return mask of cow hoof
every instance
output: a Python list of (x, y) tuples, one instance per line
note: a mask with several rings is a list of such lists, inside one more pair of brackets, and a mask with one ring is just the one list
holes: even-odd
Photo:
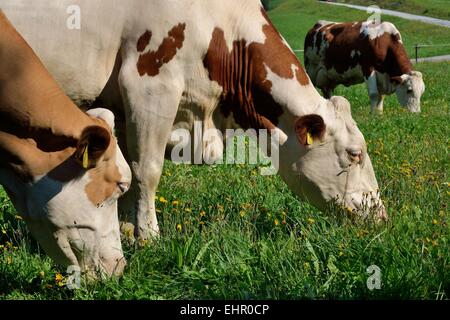
[(160, 237), (159, 230), (160, 229), (156, 230), (152, 229), (145, 231), (141, 229), (139, 231), (138, 229), (138, 234), (136, 235), (137, 241), (137, 245), (141, 247), (144, 247), (148, 245), (148, 244), (152, 244), (159, 240)]

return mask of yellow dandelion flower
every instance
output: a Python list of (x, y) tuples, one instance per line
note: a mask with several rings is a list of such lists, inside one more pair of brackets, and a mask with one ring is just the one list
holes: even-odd
[(64, 278), (61, 273), (57, 273), (55, 276), (55, 282), (61, 282)]
[(206, 212), (205, 211), (201, 211), (200, 213), (200, 217), (202, 217), (206, 216)]
[(177, 224), (176, 227), (177, 230), (180, 231), (182, 230), (182, 225), (181, 224)]
[(435, 219), (433, 219), (432, 222), (433, 225), (437, 225), (438, 223), (439, 222)]
[(279, 221), (280, 220), (276, 219), (274, 221), (275, 226), (278, 226), (279, 225)]
[(307, 219), (308, 223), (313, 224), (315, 223), (315, 220), (313, 218), (309, 218)]
[(179, 203), (179, 201), (175, 200), (173, 202), (172, 200), (172, 205), (175, 206), (177, 206)]
[(243, 217), (247, 214), (246, 213), (245, 211), (240, 211), (240, 216)]
[(159, 199), (160, 202), (166, 204), (168, 202), (165, 198), (161, 196)]

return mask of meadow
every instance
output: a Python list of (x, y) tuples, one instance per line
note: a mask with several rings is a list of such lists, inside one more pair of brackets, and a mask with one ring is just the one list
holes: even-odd
[[(339, 87), (336, 93), (350, 99), (353, 115), (366, 139), (383, 198), (390, 216), (389, 222), (378, 225), (354, 221), (334, 214), (325, 214), (298, 200), (288, 189), (278, 176), (260, 176), (257, 166), (239, 165), (191, 166), (166, 163), (158, 194), (157, 207), (161, 230), (161, 238), (143, 248), (125, 244), (128, 265), (123, 277), (85, 286), (73, 292), (66, 287), (64, 269), (54, 265), (31, 237), (4, 193), (0, 188), (0, 299), (322, 299), (450, 299), (450, 239), (449, 212), (450, 194), (448, 150), (450, 146), (449, 107), (450, 63), (420, 63), (416, 68), (423, 72), (427, 89), (422, 99), (422, 114), (410, 114), (400, 106), (394, 96), (386, 98), (384, 116), (370, 116), (367, 92), (363, 85), (347, 88)], [(327, 13), (305, 5), (297, 14), (297, 1), (288, 1), (284, 10), (282, 4), (271, 12), (273, 20), (294, 48), (306, 32), (306, 26), (320, 17), (327, 18)], [(366, 270), (373, 264), (381, 269), (381, 289), (370, 291), (365, 284), (369, 276)], [(434, 36), (449, 40), (450, 36), (441, 32)], [(420, 36), (412, 29), (410, 37)], [(302, 28), (297, 21), (304, 23)]]
[[(305, 36), (318, 20), (323, 20), (340, 22), (347, 21), (365, 21), (369, 16), (366, 12), (347, 8), (334, 6), (313, 0), (279, 0), (272, 2), (273, 8), (270, 13), (270, 17), (290, 44), (293, 49), (303, 49)], [(394, 23), (401, 33), (408, 55), (413, 58), (416, 44), (429, 45), (435, 45), (450, 44), (450, 29), (433, 25), (421, 23), (416, 21), (411, 21), (395, 17), (382, 15), (381, 17), (382, 21), (388, 21)], [(436, 47), (431, 47), (421, 48), (419, 52), (419, 57), (426, 57), (450, 54), (450, 46), (440, 46)], [(303, 54), (299, 52), (299, 57), (302, 59)]]
[(385, 0), (338, 0), (338, 2), (348, 3), (368, 6), (371, 5), (377, 5), (384, 9), (388, 9), (406, 12), (414, 14), (429, 16), (431, 17), (445, 19), (447, 20), (450, 19), (450, 8), (449, 4), (447, 0), (399, 0), (395, 1)]

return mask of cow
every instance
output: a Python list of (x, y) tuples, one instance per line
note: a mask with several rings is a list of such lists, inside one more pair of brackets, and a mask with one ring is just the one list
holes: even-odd
[[(201, 121), (204, 130), (239, 127), (265, 130), (280, 137), (279, 153), (280, 157), (279, 174), (297, 196), (323, 210), (329, 207), (329, 203), (336, 200), (354, 213), (382, 218), (386, 215), (364, 137), (352, 117), (349, 102), (340, 96), (326, 100), (317, 92), (295, 54), (271, 22), (259, 0), (157, 1), (70, 0), (33, 2), (0, 0), (0, 4), (9, 14), (20, 31), (33, 47), (68, 95), (80, 103), (98, 101), (109, 106), (117, 116), (125, 118), (125, 132), (128, 156), (134, 175), (130, 190), (119, 205), (119, 212), (133, 221), (136, 237), (144, 242), (159, 235), (155, 206), (155, 196), (163, 166), (167, 147), (174, 144), (171, 138), (174, 127), (192, 130), (196, 120)], [(220, 139), (204, 139), (203, 158), (211, 162), (221, 157), (224, 146)], [(78, 6), (80, 29), (66, 27), (68, 17), (72, 23), (77, 17), (66, 13), (69, 7)]]
[(366, 82), (372, 113), (382, 114), (385, 95), (396, 93), (399, 103), (411, 112), (420, 112), (420, 99), (425, 90), (425, 86), (422, 75), (419, 71), (414, 71), (403, 44), (401, 34), (391, 22), (384, 22), (376, 24), (372, 22), (353, 22), (339, 23), (323, 21), (318, 21), (306, 36), (304, 45), (305, 53), (304, 58), (306, 71), (315, 85), (322, 90), (325, 97), (329, 98), (336, 87), (340, 84), (347, 86)]
[(117, 202), (119, 197), (126, 192), (131, 183), (131, 170), (124, 158), (113, 134), (114, 126), (114, 115), (108, 109), (94, 109), (85, 114), (67, 97), (42, 64), (35, 54), (0, 9), (0, 181), (16, 209), (46, 253), (58, 264), (71, 267), (87, 273), (89, 277), (96, 277), (100, 274), (109, 276), (122, 274), (125, 264), (120, 238)]

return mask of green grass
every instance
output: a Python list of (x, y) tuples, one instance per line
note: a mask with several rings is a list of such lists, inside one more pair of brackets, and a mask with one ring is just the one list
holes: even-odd
[[(306, 34), (314, 25), (320, 19), (332, 21), (359, 21), (366, 20), (369, 16), (363, 11), (351, 9), (343, 7), (337, 7), (311, 0), (285, 0), (272, 10), (269, 13), (272, 20), (291, 45), (293, 49), (303, 49)], [(408, 53), (409, 57), (413, 59), (416, 44), (428, 45), (435, 44), (450, 44), (450, 29), (414, 21), (410, 21), (396, 17), (382, 16), (382, 21), (389, 21), (395, 24), (401, 33)], [(427, 57), (441, 55), (450, 54), (450, 46), (446, 47), (431, 47), (421, 48), (419, 52), (419, 57)], [(303, 55), (299, 54), (299, 58), (303, 59)]]
[(394, 1), (388, 0), (339, 0), (336, 2), (340, 2), (368, 6), (373, 5), (377, 5), (383, 9), (389, 9), (398, 11), (427, 16), (449, 20), (450, 18), (450, 5), (448, 0), (398, 0)]
[[(418, 115), (408, 113), (400, 107), (394, 97), (387, 98), (384, 117), (369, 117), (368, 98), (364, 87), (339, 88), (337, 92), (348, 97), (352, 105), (354, 116), (366, 137), (377, 176), (391, 219), (389, 223), (379, 226), (356, 224), (324, 214), (297, 200), (278, 177), (261, 177), (254, 166), (182, 166), (166, 163), (158, 195), (169, 202), (157, 202), (162, 233), (161, 240), (142, 249), (127, 246), (126, 253), (129, 264), (122, 280), (115, 279), (89, 286), (74, 292), (57, 285), (54, 278), (56, 273), (64, 270), (54, 266), (29, 236), (22, 222), (14, 217), (15, 213), (4, 193), (0, 192), (0, 242), (0, 299), (199, 299), (264, 298), (277, 299), (321, 298), (354, 299), (389, 298), (450, 299), (450, 253), (448, 161), (449, 135), (449, 99), (450, 63), (419, 64), (418, 69), (424, 72), (427, 90), (423, 98), (423, 112)], [(366, 287), (367, 267), (374, 264), (382, 269), (382, 290), (369, 291)]]
[[(347, 97), (351, 102), (354, 117), (366, 137), (377, 177), (391, 220), (385, 225), (366, 225), (324, 214), (297, 199), (277, 176), (269, 177), (260, 176), (256, 166), (180, 166), (166, 162), (158, 194), (168, 200), (157, 203), (162, 234), (160, 240), (143, 248), (125, 247), (128, 264), (123, 278), (109, 280), (72, 291), (58, 285), (54, 275), (65, 270), (54, 265), (30, 236), (23, 222), (15, 217), (15, 211), (0, 188), (0, 299), (283, 299), (306, 299), (325, 298), (348, 299), (450, 299), (450, 248), (449, 210), (450, 196), (448, 150), (450, 146), (449, 103), (450, 63), (418, 64), (417, 69), (423, 72), (427, 89), (423, 97), (421, 114), (410, 114), (400, 107), (394, 96), (386, 98), (384, 116), (370, 117), (367, 92), (363, 85), (347, 88), (339, 87), (336, 93)], [(368, 276), (365, 269), (372, 265), (380, 266), (382, 275), (382, 290), (368, 291), (366, 284)], [(288, 31), (286, 17), (297, 18), (297, 14), (288, 15), (287, 9), (283, 15), (273, 12), (273, 16), (283, 32)]]

